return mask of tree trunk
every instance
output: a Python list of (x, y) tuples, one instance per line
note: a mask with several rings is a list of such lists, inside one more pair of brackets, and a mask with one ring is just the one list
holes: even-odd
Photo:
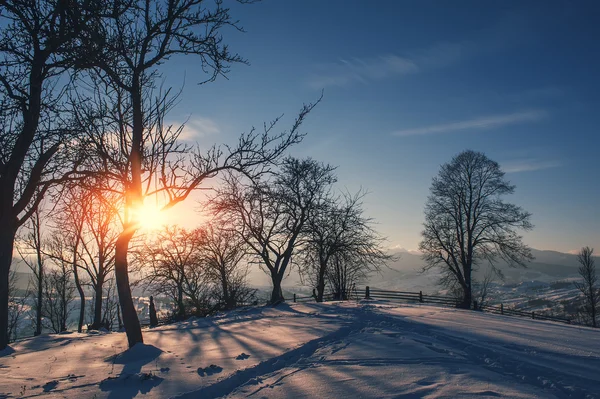
[(471, 271), (470, 267), (464, 267), (464, 281), (461, 285), (463, 290), (463, 296), (462, 301), (459, 305), (460, 308), (467, 309), (471, 309), (472, 299), (472, 292), (471, 275)]
[(178, 318), (182, 321), (185, 317), (185, 307), (183, 299), (183, 290), (182, 283), (179, 283), (177, 287), (177, 298), (178, 314)]
[(117, 240), (115, 250), (115, 273), (117, 288), (122, 315), (128, 341), (129, 349), (138, 343), (143, 343), (142, 331), (137, 313), (134, 306), (129, 281), (127, 256), (129, 243), (133, 235), (132, 229), (126, 227)]
[(85, 314), (85, 294), (80, 281), (76, 264), (73, 264), (74, 279), (76, 286), (76, 288), (79, 294), (80, 300), (80, 307), (78, 325), (78, 332), (81, 333), (83, 326)]
[(282, 293), (281, 284), (283, 278), (283, 274), (275, 273), (271, 274), (273, 286), (270, 303), (272, 305), (277, 305), (285, 300)]
[(9, 275), (12, 259), (14, 240), (16, 229), (12, 229), (5, 220), (0, 219), (2, 228), (0, 230), (0, 350), (5, 349), (9, 342), (8, 329), (8, 317), (9, 289)]
[(99, 274), (96, 281), (96, 285), (94, 288), (94, 318), (92, 328), (97, 329), (101, 328), (102, 322), (102, 311), (103, 303), (102, 305), (103, 293), (103, 289), (104, 277), (100, 274)]
[(323, 302), (323, 299), (325, 287), (325, 277), (324, 279), (325, 270), (322, 266), (319, 272), (318, 280), (316, 290), (317, 288), (317, 296), (316, 301), (319, 302)]
[(233, 303), (233, 299), (230, 294), (227, 281), (227, 277), (224, 270), (225, 266), (221, 264), (221, 281), (223, 293), (223, 299), (225, 306), (225, 310), (230, 310), (234, 308), (235, 304)]
[(43, 295), (44, 271), (43, 264), (41, 258), (41, 254), (39, 246), (42, 244), (40, 242), (38, 245), (38, 252), (37, 256), (38, 262), (37, 279), (38, 289), (37, 296), (36, 319), (36, 327), (34, 332), (34, 336), (39, 336), (42, 332), (42, 317)]

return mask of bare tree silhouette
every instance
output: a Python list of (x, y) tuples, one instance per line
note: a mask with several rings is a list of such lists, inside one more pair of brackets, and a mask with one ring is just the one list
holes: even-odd
[(583, 279), (583, 283), (575, 282), (575, 286), (580, 290), (584, 298), (584, 302), (583, 311), (589, 318), (593, 327), (597, 327), (597, 322), (596, 322), (598, 311), (600, 304), (600, 287), (598, 287), (598, 277), (596, 272), (595, 263), (593, 256), (593, 249), (589, 247), (583, 247), (577, 256), (577, 259), (580, 264), (578, 271), (580, 275)]
[(116, 192), (121, 196), (124, 209), (122, 217), (122, 229), (116, 241), (115, 258), (115, 271), (120, 304), (130, 347), (143, 340), (139, 321), (134, 307), (130, 288), (127, 257), (131, 241), (140, 227), (136, 213), (143, 205), (145, 197), (159, 195), (165, 210), (184, 200), (207, 179), (224, 170), (231, 170), (251, 174), (256, 169), (270, 165), (291, 145), (300, 141), (304, 136), (297, 131), (304, 118), (312, 110), (313, 104), (304, 106), (290, 131), (272, 135), (275, 122), (266, 126), (262, 134), (254, 130), (242, 135), (235, 146), (213, 147), (206, 151), (184, 145), (177, 140), (182, 129), (164, 125), (165, 114), (174, 106), (176, 97), (156, 85), (161, 77), (159, 66), (178, 56), (193, 56), (199, 59), (206, 83), (227, 73), (230, 64), (244, 61), (240, 56), (231, 53), (222, 41), (221, 30), (226, 27), (240, 28), (220, 2), (211, 3), (200, 0), (176, 0), (167, 2), (129, 1), (114, 0), (107, 11), (98, 18), (82, 36), (83, 48), (91, 55), (83, 65), (94, 69), (85, 78), (93, 89), (88, 98), (80, 98), (80, 103), (91, 105), (80, 113), (79, 121), (90, 133), (90, 144), (99, 156), (88, 166), (107, 177), (100, 190)]
[(486, 157), (483, 153), (467, 150), (454, 157), (451, 162), (443, 165), (437, 177), (433, 179), (425, 209), (425, 219), (423, 237), (419, 247), (427, 264), (425, 270), (434, 267), (440, 267), (444, 273), (442, 284), (453, 287), (458, 287), (462, 292), (462, 300), (461, 307), (470, 308), (472, 301), (472, 274), (474, 267), (484, 260), (490, 264), (494, 271), (498, 272), (494, 265), (498, 259), (503, 259), (511, 266), (525, 266), (527, 261), (533, 259), (530, 248), (524, 244), (515, 229), (531, 230), (533, 226), (530, 221), (530, 214), (519, 207), (502, 201), (501, 197), (513, 193), (515, 188), (505, 178), (498, 164)]

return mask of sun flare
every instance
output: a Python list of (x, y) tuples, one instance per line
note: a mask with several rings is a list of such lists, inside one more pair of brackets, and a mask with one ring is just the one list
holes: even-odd
[(166, 223), (166, 219), (164, 214), (159, 207), (148, 203), (146, 203), (135, 211), (135, 217), (139, 224), (142, 229), (151, 230), (157, 230), (162, 228)]

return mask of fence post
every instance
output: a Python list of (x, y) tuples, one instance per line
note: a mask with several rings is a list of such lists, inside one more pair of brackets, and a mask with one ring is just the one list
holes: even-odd
[(296, 303), (296, 295), (294, 292), (293, 297), (293, 302)]
[(532, 319), (535, 319), (535, 313), (536, 312), (532, 311)]
[(423, 294), (421, 290), (419, 293), (419, 302), (422, 303), (424, 302), (423, 298)]
[(473, 310), (479, 310), (478, 308), (478, 304), (477, 300), (474, 300), (473, 303)]
[(370, 287), (368, 286), (366, 286), (365, 295), (365, 299), (370, 299)]
[(504, 313), (504, 310), (502, 302), (500, 306), (501, 315), (505, 314)]

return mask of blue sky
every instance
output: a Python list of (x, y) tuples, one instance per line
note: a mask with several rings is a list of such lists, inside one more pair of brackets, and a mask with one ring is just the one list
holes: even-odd
[(250, 66), (234, 65), (226, 79), (198, 86), (203, 76), (195, 58), (173, 59), (164, 70), (169, 85), (184, 86), (180, 104), (169, 116), (174, 123), (189, 119), (187, 136), (203, 145), (233, 142), (238, 134), (284, 113), (279, 129), (288, 128), (302, 103), (315, 100), (324, 89), (324, 98), (305, 123), (306, 140), (291, 151), (294, 156), (308, 156), (338, 166), (339, 184), (354, 192), (362, 186), (370, 192), (365, 202), (368, 214), (378, 222), (378, 230), (389, 239), (389, 245), (414, 250), (418, 245), (423, 219), (423, 208), (433, 175), (458, 152), (467, 149), (482, 151), (501, 164), (511, 182), (517, 185), (515, 196), (507, 198), (533, 213), (534, 231), (525, 234), (525, 241), (534, 248), (570, 251), (589, 244), (600, 252), (600, 183), (599, 179), (600, 121), (600, 2), (517, 1), (493, 2), (471, 1), (408, 1), (268, 0), (252, 5), (232, 4), (232, 12), (247, 32), (224, 31), (224, 41), (236, 52), (249, 60)]

